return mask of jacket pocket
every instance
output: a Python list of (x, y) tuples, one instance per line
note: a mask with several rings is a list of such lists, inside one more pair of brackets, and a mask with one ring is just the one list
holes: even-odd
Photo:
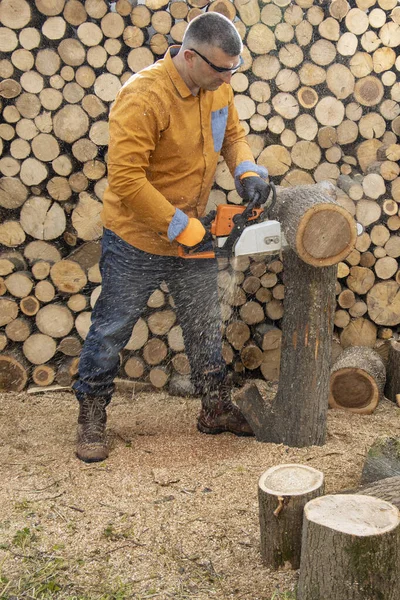
[(214, 148), (215, 152), (219, 152), (221, 150), (224, 138), (227, 123), (228, 113), (228, 108), (227, 106), (215, 111), (212, 111), (211, 116), (211, 120), (212, 132)]

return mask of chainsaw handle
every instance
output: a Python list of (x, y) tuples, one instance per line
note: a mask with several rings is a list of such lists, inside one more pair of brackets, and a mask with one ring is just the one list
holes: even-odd
[(203, 225), (206, 230), (208, 230), (210, 227), (216, 216), (216, 210), (211, 210), (208, 214), (203, 217), (202, 217), (199, 219)]

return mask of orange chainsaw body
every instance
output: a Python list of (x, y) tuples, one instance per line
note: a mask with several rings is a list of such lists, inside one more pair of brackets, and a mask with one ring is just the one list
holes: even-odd
[[(245, 206), (227, 205), (222, 204), (217, 206), (215, 218), (211, 225), (210, 231), (214, 238), (224, 237), (228, 237), (232, 230), (235, 224), (233, 219), (235, 215), (243, 213), (246, 208)], [(185, 249), (181, 246), (178, 247), (178, 256), (182, 258), (191, 259), (196, 259), (215, 258), (216, 253), (212, 250), (195, 252)], [(248, 219), (250, 221), (256, 220), (263, 211), (263, 208), (258, 208), (253, 210)]]
[[(217, 206), (217, 210), (216, 217), (211, 226), (211, 234), (216, 237), (225, 237), (229, 235), (234, 225), (233, 219), (235, 215), (243, 213), (246, 207), (244, 206), (228, 205), (222, 204)], [(263, 208), (256, 209), (253, 209), (252, 215), (247, 219), (250, 221), (255, 220), (263, 212)]]

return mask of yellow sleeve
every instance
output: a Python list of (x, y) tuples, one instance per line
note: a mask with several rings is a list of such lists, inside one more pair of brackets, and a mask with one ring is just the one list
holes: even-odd
[(234, 102), (233, 91), (230, 89), (230, 94), (228, 108), (228, 117), (224, 140), (221, 152), (226, 162), (231, 173), (234, 174), (236, 168), (241, 162), (248, 161), (254, 162), (254, 157), (247, 141), (245, 131), (240, 123), (236, 107), (235, 108)]
[(151, 154), (154, 149), (161, 132), (162, 125), (156, 111), (152, 109), (147, 98), (140, 94), (123, 90), (111, 110), (109, 127), (110, 131), (110, 138), (108, 154), (108, 181), (111, 191), (117, 195), (123, 203), (131, 209), (137, 219), (147, 225), (151, 229), (165, 235), (175, 212), (175, 207), (147, 180), (147, 172)]

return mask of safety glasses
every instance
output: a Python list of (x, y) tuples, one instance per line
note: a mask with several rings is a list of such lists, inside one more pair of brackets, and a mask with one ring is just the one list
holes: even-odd
[(244, 61), (242, 57), (240, 57), (240, 61), (238, 65), (235, 66), (230, 68), (217, 66), (215, 65), (199, 52), (195, 49), (194, 48), (190, 48), (188, 49), (194, 52), (199, 56), (213, 69), (217, 72), (222, 73), (230, 72), (233, 73), (236, 71), (243, 65)]

